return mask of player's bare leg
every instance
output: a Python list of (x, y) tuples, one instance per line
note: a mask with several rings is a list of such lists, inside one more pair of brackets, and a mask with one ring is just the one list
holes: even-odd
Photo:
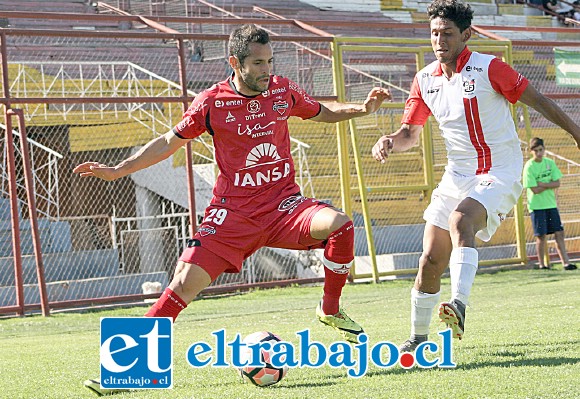
[[(181, 261), (179, 261), (176, 267), (174, 277), (169, 285), (161, 296), (145, 315), (151, 317), (172, 317), (174, 321), (178, 314), (205, 288), (211, 283), (211, 278), (207, 272), (199, 266)], [(99, 396), (107, 396), (129, 391), (128, 389), (112, 389), (102, 388), (99, 379), (90, 379), (83, 382), (84, 386)]]
[(450, 237), (448, 231), (427, 223), (425, 229), (423, 239), (423, 252), (419, 261), (419, 268), (411, 294), (411, 337), (398, 348), (403, 352), (413, 352), (417, 346), (428, 339), (429, 327), (431, 321), (434, 308), (439, 304), (441, 276), (447, 267), (452, 248)]
[(313, 238), (327, 241), (325, 248), (323, 260), (325, 273), (324, 295), (316, 310), (316, 315), (320, 322), (334, 328), (349, 342), (358, 343), (358, 337), (363, 331), (359, 324), (351, 319), (339, 305), (342, 290), (346, 282), (354, 256), (354, 227), (347, 215), (332, 208), (328, 207), (320, 209), (313, 217), (310, 228), (310, 234)]

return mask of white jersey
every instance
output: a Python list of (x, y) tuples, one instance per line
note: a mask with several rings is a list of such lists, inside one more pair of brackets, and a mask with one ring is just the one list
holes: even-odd
[(443, 75), (439, 61), (430, 64), (416, 74), (406, 106), (402, 123), (421, 125), (425, 123), (429, 115), (433, 115), (439, 124), (445, 142), (448, 158), (447, 172), (468, 176), (504, 172), (508, 169), (515, 169), (515, 173), (520, 173), (523, 160), (515, 127), (509, 107), (509, 102), (516, 103), (528, 84), (528, 80), (517, 72), (494, 56), (469, 51), (467, 46), (458, 58), (456, 74), (449, 80)]

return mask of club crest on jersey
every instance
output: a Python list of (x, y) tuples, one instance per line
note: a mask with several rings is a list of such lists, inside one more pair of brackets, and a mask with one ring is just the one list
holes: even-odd
[(278, 112), (281, 115), (283, 115), (288, 107), (288, 105), (287, 101), (275, 101), (272, 108), (273, 110)]
[(247, 105), (247, 109), (250, 113), (254, 114), (259, 112), (261, 108), (260, 102), (257, 100), (251, 100)]
[(467, 79), (463, 81), (463, 87), (464, 93), (473, 93), (475, 89), (475, 79)]

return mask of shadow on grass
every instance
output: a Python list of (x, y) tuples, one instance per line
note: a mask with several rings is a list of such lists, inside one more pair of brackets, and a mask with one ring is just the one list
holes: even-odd
[(489, 367), (517, 367), (540, 366), (552, 366), (571, 365), (580, 363), (580, 358), (574, 357), (567, 358), (563, 357), (553, 358), (555, 357), (546, 357), (544, 358), (538, 358), (500, 361), (483, 361), (460, 365), (458, 365), (458, 369), (465, 370), (475, 369)]
[[(285, 389), (306, 388), (310, 388), (336, 385), (336, 382), (332, 381), (324, 381), (326, 382), (310, 383), (286, 383), (278, 387), (278, 386), (275, 385), (271, 387), (275, 388), (277, 387), (280, 389)], [(345, 376), (337, 376), (337, 378), (342, 378)]]
[[(541, 358), (498, 361), (485, 361), (462, 364), (458, 364), (457, 368), (453, 369), (447, 369), (451, 372), (455, 370), (460, 371), (467, 370), (480, 369), (492, 367), (504, 368), (523, 367), (536, 366), (540, 367), (547, 366), (553, 366), (570, 365), (580, 363), (580, 358), (575, 357), (569, 358), (559, 357), (561, 358)], [(435, 368), (426, 370), (418, 367), (415, 367), (411, 369), (405, 369), (398, 367), (392, 367), (394, 368), (373, 370), (367, 372), (366, 376), (369, 377), (375, 376), (394, 375), (408, 374), (433, 370), (444, 370)], [(518, 356), (522, 356), (522, 354), (518, 354)]]

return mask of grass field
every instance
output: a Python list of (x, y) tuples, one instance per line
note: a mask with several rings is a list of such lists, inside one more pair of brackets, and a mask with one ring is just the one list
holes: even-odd
[[(229, 341), (238, 332), (243, 335), (260, 330), (269, 330), (297, 344), (296, 332), (310, 327), (313, 338), (328, 345), (337, 339), (334, 331), (315, 321), (314, 309), (321, 293), (321, 287), (302, 287), (257, 291), (240, 295), (194, 301), (179, 317), (174, 330), (174, 389), (162, 391), (138, 391), (114, 396), (124, 398), (419, 398), (580, 398), (580, 272), (518, 270), (479, 275), (472, 292), (472, 305), (467, 314), (465, 339), (454, 346), (454, 359), (458, 364), (457, 369), (403, 369), (397, 366), (387, 369), (372, 367), (364, 378), (347, 378), (345, 369), (292, 369), (281, 383), (268, 388), (259, 388), (241, 381), (234, 369), (192, 368), (186, 363), (185, 352), (192, 343), (200, 341), (214, 342), (211, 332), (223, 328), (227, 329)], [(88, 398), (97, 397), (82, 386), (82, 380), (99, 376), (99, 318), (107, 316), (141, 316), (145, 307), (130, 308), (86, 313), (59, 313), (47, 319), (39, 316), (0, 320), (0, 398)], [(352, 317), (363, 325), (372, 342), (382, 341), (401, 342), (408, 336), (411, 281), (395, 281), (378, 284), (356, 284), (345, 287), (344, 304)], [(443, 280), (442, 300), (449, 296), (449, 280)], [(442, 329), (434, 316), (432, 330)]]

